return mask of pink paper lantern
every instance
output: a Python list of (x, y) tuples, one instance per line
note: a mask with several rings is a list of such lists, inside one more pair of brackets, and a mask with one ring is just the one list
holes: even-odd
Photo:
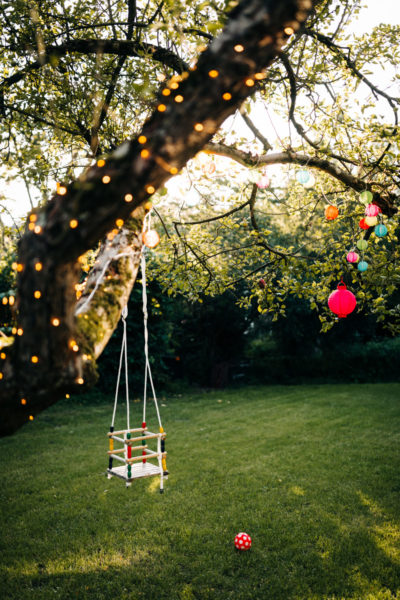
[(269, 187), (270, 183), (270, 181), (267, 175), (263, 174), (257, 183), (257, 187), (261, 189), (265, 189)]
[(368, 217), (376, 217), (381, 211), (381, 209), (375, 204), (368, 204), (365, 209), (365, 215)]
[(347, 261), (350, 263), (354, 263), (358, 262), (359, 258), (359, 254), (353, 251), (350, 251), (347, 255)]
[(357, 303), (356, 298), (353, 293), (347, 290), (347, 287), (342, 280), (337, 286), (337, 290), (331, 293), (328, 299), (328, 305), (331, 311), (335, 314), (340, 318), (345, 318), (349, 314), (355, 309)]

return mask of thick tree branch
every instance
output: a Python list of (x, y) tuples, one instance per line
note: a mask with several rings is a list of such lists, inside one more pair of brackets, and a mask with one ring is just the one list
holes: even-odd
[[(153, 114), (145, 124), (139, 138), (124, 143), (104, 161), (94, 165), (78, 180), (72, 183), (62, 195), (56, 194), (34, 217), (35, 228), (27, 228), (19, 246), (18, 307), (18, 325), (24, 332), (5, 359), (3, 384), (0, 393), (0, 420), (3, 434), (27, 420), (26, 410), (17, 410), (21, 396), (28, 396), (32, 415), (54, 402), (67, 385), (81, 385), (84, 358), (78, 353), (71, 351), (71, 337), (76, 332), (74, 287), (79, 273), (77, 258), (97, 243), (120, 219), (126, 221), (133, 210), (144, 202), (208, 142), (221, 125), (254, 90), (254, 76), (270, 65), (288, 38), (285, 29), (298, 30), (312, 5), (311, 0), (245, 0), (232, 11), (225, 30), (200, 57), (195, 69), (174, 81), (180, 83), (178, 89), (167, 84), (170, 94), (158, 96)], [(42, 290), (41, 301), (33, 302), (34, 290)], [(234, 50), (238, 43), (246, 50), (239, 53)], [(61, 322), (55, 328), (51, 322), (53, 316)], [(54, 306), (60, 310), (60, 314), (51, 316)], [(18, 416), (10, 423), (11, 414)]]
[(397, 212), (396, 201), (396, 197), (388, 191), (379, 191), (373, 188), (379, 187), (382, 189), (381, 183), (367, 182), (362, 178), (354, 176), (337, 165), (335, 162), (317, 157), (298, 153), (290, 151), (255, 156), (251, 154), (235, 148), (215, 143), (208, 143), (204, 149), (212, 153), (230, 158), (246, 166), (252, 167), (265, 165), (282, 164), (296, 164), (318, 169), (330, 175), (352, 189), (359, 192), (369, 189), (373, 194), (373, 202), (379, 206), (384, 214), (392, 216)]
[[(188, 66), (181, 58), (171, 51), (149, 43), (132, 40), (108, 40), (91, 38), (70, 40), (58, 46), (46, 46), (46, 53), (42, 56), (40, 61), (35, 61), (28, 65), (23, 69), (0, 82), (0, 91), (3, 91), (22, 80), (31, 72), (40, 69), (46, 64), (50, 63), (55, 58), (59, 58), (69, 53), (85, 54), (85, 55), (98, 53), (109, 54), (126, 57), (142, 57), (146, 55), (154, 60), (163, 64), (169, 67), (178, 73), (188, 70)], [(20, 52), (20, 48), (14, 47), (10, 49)]]
[(117, 233), (112, 234), (103, 241), (94, 266), (89, 273), (83, 293), (76, 306), (75, 315), (78, 320), (78, 332), (77, 339), (82, 341), (82, 352), (85, 356), (86, 367), (83, 373), (84, 379), (88, 378), (88, 370), (93, 363), (101, 354), (108, 342), (120, 318), (122, 310), (126, 306), (139, 269), (142, 246), (142, 233), (145, 210), (142, 206), (136, 208), (133, 214)]

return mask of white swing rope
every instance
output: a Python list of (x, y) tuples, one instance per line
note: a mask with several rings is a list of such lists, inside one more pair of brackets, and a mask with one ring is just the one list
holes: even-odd
[(142, 288), (143, 304), (144, 326), (144, 334), (145, 368), (144, 393), (143, 410), (143, 422), (146, 422), (146, 413), (147, 391), (147, 377), (149, 378), (158, 420), (160, 429), (162, 428), (162, 424), (156, 395), (150, 365), (148, 351), (148, 328), (147, 324), (148, 320), (147, 301), (146, 274), (146, 266), (145, 255), (143, 251), (141, 258)]
[(127, 412), (127, 429), (130, 429), (130, 412), (129, 397), (128, 374), (127, 349), (127, 333), (126, 318), (128, 314), (127, 306), (125, 306), (122, 311), (123, 333), (119, 365), (116, 388), (114, 402), (114, 406), (111, 425), (111, 430), (113, 430), (115, 421), (116, 412), (118, 401), (118, 395), (121, 375), (123, 360), (125, 355), (125, 374), (126, 390)]
[[(153, 381), (149, 359), (148, 342), (148, 321), (147, 298), (146, 263), (145, 256), (143, 247), (141, 257), (142, 291), (144, 327), (145, 376), (144, 381), (143, 416), (143, 422), (146, 422), (147, 394), (147, 380), (149, 379), (158, 421), (160, 429), (162, 429), (162, 425), (157, 398)], [(126, 305), (122, 311), (123, 333), (116, 388), (114, 402), (114, 406), (111, 425), (111, 430), (113, 430), (115, 421), (122, 367), (123, 361), (125, 366), (125, 379), (127, 412), (127, 429), (130, 430), (130, 408), (129, 397), (128, 374), (127, 343), (127, 329), (126, 320), (128, 313), (128, 309)], [(150, 231), (151, 221), (151, 213), (148, 213), (145, 220), (145, 229)], [(104, 274), (105, 269), (103, 271), (96, 283), (95, 289)], [(95, 290), (94, 289), (85, 304), (89, 301)], [(117, 257), (128, 255), (124, 253)]]

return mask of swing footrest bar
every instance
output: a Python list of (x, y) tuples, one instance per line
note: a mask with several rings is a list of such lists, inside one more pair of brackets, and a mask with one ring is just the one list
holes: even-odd
[[(148, 463), (132, 465), (131, 472), (131, 477), (127, 477), (126, 472), (126, 466), (113, 467), (112, 469), (107, 469), (107, 474), (112, 476), (116, 476), (126, 481), (130, 481), (133, 479), (161, 475), (159, 466), (157, 466), (147, 462)], [(164, 475), (164, 479), (166, 478)]]

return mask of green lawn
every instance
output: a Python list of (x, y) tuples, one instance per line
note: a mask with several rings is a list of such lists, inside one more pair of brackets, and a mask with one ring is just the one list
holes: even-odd
[[(2, 459), (1, 500), (0, 599), (71, 599), (188, 600), (199, 599), (240, 600), (343, 599), (378, 600), (400, 598), (400, 433), (400, 384), (254, 387), (162, 399), (170, 475), (163, 496), (158, 493), (158, 478), (136, 480), (128, 490), (122, 480), (105, 478), (107, 433), (112, 409), (112, 399), (97, 397), (92, 405), (85, 397), (67, 400), (47, 411), (12, 437), (0, 440)], [(253, 538), (252, 550), (240, 553), (232, 547), (235, 533), (246, 530)], [(140, 406), (134, 404), (137, 425), (141, 423)]]

